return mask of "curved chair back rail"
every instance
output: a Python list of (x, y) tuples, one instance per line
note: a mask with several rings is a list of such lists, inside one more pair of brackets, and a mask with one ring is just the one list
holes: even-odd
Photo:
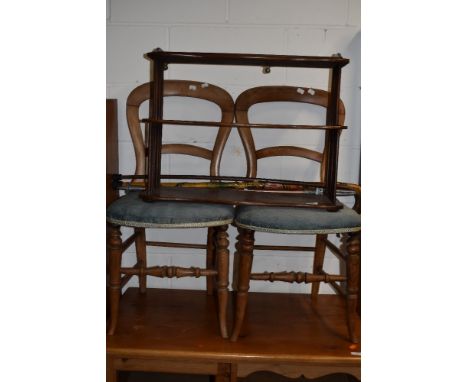
[[(311, 89), (307, 92), (299, 93), (297, 87), (289, 86), (261, 86), (248, 89), (239, 95), (236, 100), (235, 109), (236, 121), (239, 123), (249, 123), (248, 112), (251, 106), (259, 103), (276, 102), (297, 102), (311, 104), (327, 108), (328, 106), (330, 92), (318, 89)], [(275, 156), (292, 156), (301, 157), (321, 163), (320, 177), (322, 181), (325, 175), (324, 173), (325, 169), (324, 162), (326, 155), (326, 146), (323, 152), (316, 151), (300, 147), (292, 146), (282, 146), (268, 147), (256, 150), (255, 143), (250, 129), (245, 128), (238, 129), (243, 144), (247, 159), (247, 177), (256, 177), (257, 171), (257, 160), (264, 158)], [(345, 108), (341, 99), (339, 105), (339, 118), (338, 123), (343, 126), (345, 117)]]
[[(234, 118), (234, 102), (230, 94), (223, 89), (217, 86), (196, 81), (176, 80), (164, 80), (164, 97), (175, 96), (196, 98), (215, 103), (221, 110), (221, 123), (232, 123)], [(139, 109), (142, 103), (150, 99), (150, 82), (137, 86), (129, 95), (127, 101), (127, 120), (135, 152), (136, 160), (136, 164), (135, 175), (146, 175), (146, 170), (147, 150), (140, 123)], [(211, 161), (210, 166), (210, 175), (218, 177), (221, 158), (225, 145), (230, 134), (231, 128), (227, 127), (223, 127), (218, 130), (214, 145), (212, 150), (188, 144), (164, 144), (162, 147), (162, 154), (176, 154), (189, 155), (203, 158)]]

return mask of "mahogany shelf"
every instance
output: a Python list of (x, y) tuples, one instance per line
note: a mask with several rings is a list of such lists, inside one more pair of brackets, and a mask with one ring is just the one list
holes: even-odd
[(229, 65), (254, 66), (267, 66), (315, 68), (340, 68), (348, 64), (350, 60), (339, 56), (303, 56), (277, 55), (238, 53), (212, 53), (190, 52), (170, 52), (157, 49), (145, 55), (150, 59), (164, 63), (189, 64)]
[[(264, 197), (265, 193), (260, 193), (253, 204), (251, 195), (241, 195), (242, 191), (230, 193), (225, 189), (222, 193), (230, 194), (213, 200), (206, 197), (200, 200), (199, 193), (185, 193), (183, 199), (178, 198), (183, 192), (175, 194), (164, 191), (165, 197), (161, 198), (161, 164), (163, 125), (182, 125), (247, 128), (325, 129), (326, 154), (323, 161), (325, 165), (324, 176), (324, 197), (298, 203), (293, 202), (286, 205), (292, 206), (338, 210), (341, 206), (336, 197), (339, 140), (340, 132), (347, 127), (338, 124), (339, 112), (341, 73), (341, 68), (348, 64), (349, 60), (338, 55), (326, 57), (316, 56), (300, 56), (230, 53), (172, 52), (166, 52), (159, 48), (144, 55), (152, 61), (152, 80), (150, 84), (150, 101), (148, 118), (142, 120), (148, 124), (148, 177), (147, 188), (145, 192), (147, 201), (163, 200), (189, 200), (190, 194), (197, 197), (191, 201), (198, 201), (215, 203), (248, 204), (285, 206), (285, 198), (279, 194), (276, 200), (272, 197)], [(169, 68), (169, 64), (192, 64), (257, 66), (270, 67), (294, 67), (328, 69), (330, 76), (326, 120), (325, 125), (291, 125), (269, 124), (226, 123), (202, 121), (165, 120), (163, 111), (164, 107), (164, 71)]]
[[(108, 377), (116, 374), (116, 370), (166, 372), (217, 375), (216, 381), (235, 381), (237, 376), (243, 377), (257, 371), (270, 371), (295, 378), (301, 375), (311, 378), (337, 373), (348, 373), (360, 379), (360, 353), (360, 346), (348, 343), (346, 322), (344, 318), (345, 302), (342, 297), (335, 295), (320, 295), (313, 301), (309, 295), (293, 294), (250, 293), (245, 330), (247, 336), (234, 343), (219, 337), (214, 297), (206, 295), (206, 291), (182, 290), (148, 289), (145, 295), (141, 295), (136, 288), (129, 288), (122, 297), (118, 326), (115, 335), (107, 337)], [(220, 374), (220, 370), (229, 370), (229, 376), (224, 372)]]

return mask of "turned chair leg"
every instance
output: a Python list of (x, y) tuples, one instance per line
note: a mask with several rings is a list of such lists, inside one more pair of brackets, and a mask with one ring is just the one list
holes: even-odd
[(115, 331), (117, 324), (121, 291), (121, 275), (120, 271), (121, 267), (122, 249), (121, 231), (119, 226), (112, 225), (110, 229), (109, 245), (110, 253), (110, 321), (108, 331), (108, 335), (113, 335)]
[(237, 293), (238, 285), (238, 274), (240, 259), (239, 253), (240, 251), (240, 233), (236, 238), (235, 246), (235, 250), (233, 260), (233, 271), (232, 284), (232, 288), (234, 295)]
[(360, 232), (356, 233), (350, 233), (347, 242), (347, 250), (348, 254), (347, 259), (347, 311), (348, 331), (351, 342), (355, 343), (359, 342), (356, 332), (356, 321), (360, 276)]
[[(316, 237), (315, 251), (314, 255), (313, 268), (313, 275), (319, 275), (323, 271), (324, 255), (325, 257), (327, 234), (317, 234)], [(320, 282), (312, 282), (312, 286), (311, 293), (312, 296), (317, 296), (319, 292)]]
[(229, 291), (228, 293), (229, 279), (229, 243), (227, 230), (229, 226), (225, 225), (220, 227), (215, 231), (216, 247), (216, 255), (217, 278), (216, 283), (218, 306), (218, 317), (220, 330), (222, 338), (228, 338), (227, 317), (228, 299)]
[[(232, 279), (233, 301), (233, 311), (236, 311), (237, 298), (238, 282), (239, 278), (240, 254), (239, 256), (240, 250), (240, 234), (238, 234), (236, 238), (235, 249), (233, 261), (233, 275)], [(242, 337), (246, 335), (246, 326), (247, 325), (243, 324), (240, 331), (238, 337)], [(247, 305), (244, 316), (248, 315), (248, 305)]]
[(143, 274), (143, 272), (147, 267), (147, 258), (146, 239), (145, 228), (135, 228), (135, 232), (136, 236), (135, 241), (136, 252), (138, 263), (138, 267), (141, 273), (138, 275), (139, 283), (139, 290), (141, 294), (146, 293), (147, 283), (147, 275)]
[(360, 272), (359, 279), (358, 296), (357, 309), (357, 313), (360, 318), (361, 314), (361, 274)]
[(235, 245), (235, 250), (233, 256), (233, 264), (232, 281), (231, 286), (232, 284), (232, 308), (234, 313), (236, 310), (237, 291), (238, 287), (239, 261), (240, 236), (239, 234), (236, 238)]
[(107, 224), (106, 231), (106, 320), (109, 320), (110, 316), (110, 243), (110, 234), (111, 226), (108, 222)]
[(241, 331), (245, 316), (247, 305), (249, 285), (253, 258), (254, 238), (254, 231), (239, 228), (238, 245), (236, 245), (239, 264), (238, 263), (237, 276), (237, 288), (235, 308), (235, 313), (234, 326), (231, 338), (233, 342), (237, 340)]
[[(216, 227), (209, 227), (207, 236), (206, 259), (206, 269), (214, 269), (216, 263), (215, 259), (216, 251), (215, 247), (216, 233)], [(212, 276), (206, 276), (206, 289), (208, 295), (212, 295), (214, 290), (215, 278)]]

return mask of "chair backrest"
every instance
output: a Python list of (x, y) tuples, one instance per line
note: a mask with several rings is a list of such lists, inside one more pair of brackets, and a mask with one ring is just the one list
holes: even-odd
[[(164, 97), (172, 96), (198, 98), (212, 102), (219, 106), (221, 110), (221, 122), (226, 123), (232, 123), (234, 118), (234, 102), (230, 94), (223, 89), (214, 85), (194, 81), (178, 80), (164, 80)], [(146, 175), (147, 148), (141, 128), (140, 121), (139, 110), (142, 103), (150, 98), (150, 83), (145, 83), (135, 88), (128, 96), (126, 109), (127, 115), (127, 121), (135, 152), (136, 160), (136, 164), (135, 175)], [(194, 156), (204, 158), (210, 161), (210, 176), (218, 176), (221, 158), (227, 140), (231, 131), (231, 127), (223, 127), (218, 129), (214, 145), (212, 150), (189, 144), (162, 144), (162, 154), (180, 154)]]
[[(291, 86), (261, 86), (246, 90), (237, 97), (235, 107), (236, 122), (241, 123), (249, 123), (248, 112), (249, 108), (255, 104), (269, 102), (296, 102), (307, 103), (327, 108), (329, 96), (329, 92), (317, 89), (310, 89), (307, 91), (298, 92), (298, 88)], [(251, 129), (247, 128), (238, 129), (247, 157), (247, 177), (256, 177), (257, 173), (257, 160), (264, 158), (278, 156), (290, 156), (301, 157), (315, 161), (320, 163), (320, 180), (323, 181), (325, 174), (325, 162), (327, 148), (324, 144), (324, 151), (320, 152), (296, 146), (280, 146), (268, 147), (257, 150), (256, 148)], [(345, 117), (345, 110), (343, 102), (340, 99), (339, 106), (339, 119), (338, 124), (343, 125)]]

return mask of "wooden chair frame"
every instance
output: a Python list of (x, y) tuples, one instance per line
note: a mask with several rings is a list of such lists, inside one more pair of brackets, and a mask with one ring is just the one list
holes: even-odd
[[(108, 334), (113, 334), (116, 328), (121, 290), (134, 274), (138, 276), (140, 293), (145, 293), (147, 284), (146, 279), (149, 275), (159, 277), (196, 277), (205, 276), (207, 280), (207, 293), (212, 295), (215, 288), (217, 292), (219, 323), (222, 337), (228, 338), (226, 318), (228, 300), (229, 270), (229, 259), (227, 225), (208, 228), (207, 244), (196, 244), (147, 241), (145, 228), (134, 228), (134, 233), (122, 243), (120, 227), (116, 225), (111, 225), (109, 244), (110, 252), (110, 293), (111, 315)], [(166, 80), (164, 86), (164, 96), (172, 96), (191, 97), (206, 100), (217, 104), (221, 110), (221, 123), (228, 124), (232, 122), (234, 117), (234, 102), (231, 96), (223, 89), (216, 86), (203, 84), (195, 81), (173, 80)], [(148, 162), (148, 151), (140, 125), (139, 110), (142, 103), (150, 98), (150, 83), (146, 83), (137, 87), (129, 94), (127, 102), (127, 120), (135, 152), (136, 162), (135, 179), (144, 178), (147, 172)], [(206, 269), (194, 268), (185, 268), (173, 266), (163, 266), (147, 267), (146, 246), (183, 248), (206, 249)], [(200, 157), (210, 161), (210, 175), (218, 176), (222, 154), (231, 129), (228, 125), (219, 128), (214, 145), (212, 150), (188, 144), (165, 144), (161, 146), (161, 152), (165, 154), (179, 154)], [(122, 253), (134, 243), (136, 248), (137, 262), (133, 267), (121, 268)]]
[[(347, 233), (346, 252), (341, 250), (328, 240), (328, 234), (317, 234), (315, 247), (256, 245), (254, 238), (255, 231), (238, 227), (239, 236), (237, 237), (233, 284), (236, 291), (236, 299), (235, 322), (231, 339), (236, 342), (241, 332), (247, 306), (248, 293), (250, 280), (281, 281), (285, 282), (312, 283), (312, 297), (318, 296), (320, 282), (329, 282), (337, 292), (347, 297), (347, 315), (349, 337), (352, 343), (358, 342), (355, 327), (355, 315), (358, 308), (360, 273), (360, 232)], [(263, 86), (249, 89), (240, 94), (236, 101), (236, 121), (243, 124), (249, 124), (248, 109), (255, 104), (267, 102), (303, 102), (328, 108), (329, 93), (318, 89), (302, 94), (297, 93), (297, 87), (285, 86)], [(280, 146), (257, 149), (250, 129), (238, 129), (246, 153), (248, 169), (247, 177), (257, 177), (257, 163), (259, 159), (276, 156), (296, 156), (319, 162), (321, 166), (320, 174), (322, 180), (326, 175), (326, 161), (329, 157), (325, 154), (330, 148), (330, 137), (326, 135), (323, 153), (304, 148), (292, 146)], [(292, 272), (251, 273), (254, 250), (311, 251), (315, 253), (312, 273)], [(340, 275), (331, 275), (322, 270), (326, 248), (346, 264), (346, 276)], [(338, 183), (337, 189), (354, 191), (355, 200), (353, 209), (360, 213), (360, 187), (354, 184)], [(345, 117), (344, 103), (340, 99), (338, 110), (338, 124), (343, 124)], [(346, 280), (347, 290), (343, 289), (338, 283)]]

